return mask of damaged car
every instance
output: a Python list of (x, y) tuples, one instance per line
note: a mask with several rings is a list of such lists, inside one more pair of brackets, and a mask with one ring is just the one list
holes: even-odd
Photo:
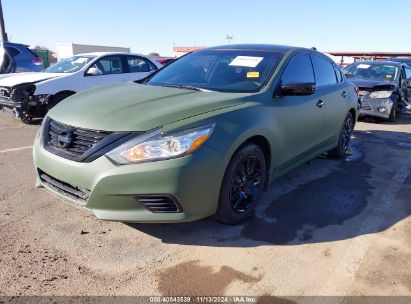
[(151, 73), (159, 69), (162, 65), (144, 56), (127, 53), (118, 53), (97, 52), (93, 53), (80, 54), (62, 60), (39, 73), (20, 73), (4, 78), (0, 79), (0, 107), (25, 123), (31, 123), (33, 118), (43, 118), (49, 110), (65, 98), (83, 90), (109, 84), (131, 81), (135, 81), (146, 77)]
[(398, 113), (406, 111), (409, 106), (409, 99), (411, 95), (411, 68), (405, 64), (399, 62), (381, 61), (361, 61), (353, 64), (345, 68), (347, 75), (352, 83), (358, 87), (359, 103), (360, 108), (359, 113), (360, 116), (371, 116), (385, 119), (391, 121), (395, 121)]

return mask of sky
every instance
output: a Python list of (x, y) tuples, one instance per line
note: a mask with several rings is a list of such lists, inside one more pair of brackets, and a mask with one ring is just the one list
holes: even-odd
[(32, 46), (39, 45), (55, 50), (56, 43), (63, 42), (131, 47), (132, 52), (147, 54), (151, 52), (157, 52), (164, 56), (173, 56), (173, 46), (211, 46), (227, 44), (226, 35), (234, 36), (231, 43), (259, 43), (278, 44), (307, 47), (315, 47), (321, 51), (411, 51), (411, 37), (409, 21), (411, 14), (411, 0), (346, 0), (342, 1), (330, 0), (297, 1), (293, 0), (256, 0), (252, 1), (240, 0), (176, 0), (172, 1), (122, 0), (2, 0), (6, 31), (10, 41), (27, 44)]

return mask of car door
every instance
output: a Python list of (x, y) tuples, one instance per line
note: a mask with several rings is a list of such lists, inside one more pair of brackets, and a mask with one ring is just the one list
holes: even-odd
[[(125, 73), (127, 69), (121, 55), (109, 55), (99, 59), (95, 62), (86, 70), (84, 74), (84, 78), (85, 88), (91, 88), (114, 83), (125, 82), (129, 80), (128, 73)], [(88, 72), (93, 68), (98, 70), (100, 74), (92, 74)]]
[(343, 78), (339, 69), (336, 69), (334, 62), (333, 62), (324, 56), (314, 54), (312, 55), (317, 81), (317, 92), (321, 98), (323, 104), (322, 108), (324, 112), (325, 118), (324, 129), (322, 133), (323, 137), (323, 146), (327, 146), (336, 143), (336, 136), (339, 136), (340, 131), (344, 120), (347, 113), (345, 99), (348, 95), (347, 89), (343, 82)]
[(133, 81), (138, 80), (144, 78), (154, 71), (158, 68), (152, 63), (150, 61), (143, 57), (131, 55), (127, 55), (126, 58), (128, 69), (129, 74), (128, 75), (130, 81)]
[[(278, 95), (274, 100), (274, 109), (277, 122), (279, 147), (283, 151), (278, 151), (277, 166), (279, 174), (296, 164), (303, 159), (313, 154), (320, 147), (323, 140), (325, 111), (319, 104), (323, 97), (320, 92), (315, 91), (312, 95), (296, 96), (284, 96)], [(315, 76), (311, 59), (308, 53), (299, 53), (292, 58), (288, 63), (281, 77), (281, 85), (300, 84), (310, 84), (315, 85)]]
[(404, 66), (403, 68), (404, 70), (405, 78), (406, 80), (400, 85), (402, 85), (404, 90), (406, 94), (407, 101), (410, 103), (411, 101), (411, 69), (408, 67)]

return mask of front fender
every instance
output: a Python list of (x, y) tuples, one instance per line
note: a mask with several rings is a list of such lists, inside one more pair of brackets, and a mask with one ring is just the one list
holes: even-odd
[(218, 152), (221, 156), (221, 160), (216, 167), (215, 178), (222, 182), (223, 176), (230, 161), (238, 148), (251, 138), (257, 136), (261, 136), (265, 138), (269, 145), (270, 151), (270, 182), (274, 176), (272, 168), (277, 168), (276, 155), (279, 150), (277, 124), (274, 108), (264, 102), (265, 96), (252, 96), (253, 100), (244, 102), (228, 107), (205, 113), (165, 125), (163, 127), (163, 132), (168, 133), (172, 133), (193, 127), (214, 123), (215, 127), (212, 135), (204, 145)]
[(68, 75), (66, 76), (60, 76), (52, 78), (36, 83), (36, 88), (35, 95), (41, 95), (46, 94), (53, 95), (59, 92), (64, 91), (72, 91), (76, 92), (84, 88), (81, 81), (72, 75)]
[(168, 125), (163, 128), (168, 132), (181, 129), (213, 123), (215, 123), (215, 128), (211, 137), (204, 145), (220, 153), (222, 160), (220, 163), (220, 172), (224, 173), (229, 162), (239, 147), (251, 138), (257, 136), (261, 136), (265, 138), (269, 144), (271, 153), (271, 168), (276, 165), (274, 155), (278, 145), (277, 138), (277, 126), (273, 111), (270, 107), (258, 102), (247, 102), (234, 106), (203, 114)]

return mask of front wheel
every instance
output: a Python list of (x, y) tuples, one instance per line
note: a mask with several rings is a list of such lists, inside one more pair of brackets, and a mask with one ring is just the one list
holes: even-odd
[(347, 150), (348, 150), (351, 138), (352, 133), (354, 128), (354, 118), (351, 112), (348, 112), (341, 129), (338, 144), (338, 146), (328, 152), (331, 157), (340, 158), (344, 158)]
[(247, 143), (241, 147), (233, 156), (226, 170), (221, 188), (218, 209), (215, 216), (217, 220), (227, 224), (237, 224), (248, 218), (252, 213), (262, 193), (266, 178), (266, 162), (264, 154), (260, 148), (256, 145), (251, 143)]
[(388, 121), (393, 122), (397, 121), (396, 120), (397, 110), (398, 105), (397, 107), (397, 101), (394, 101), (393, 106), (392, 106), (388, 120)]

